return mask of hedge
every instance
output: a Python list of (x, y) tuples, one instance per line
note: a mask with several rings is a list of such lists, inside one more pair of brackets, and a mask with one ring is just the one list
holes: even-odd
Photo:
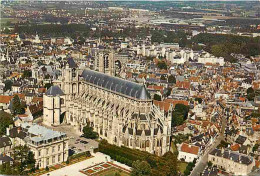
[(81, 153), (75, 154), (69, 157), (69, 160), (71, 160), (82, 157), (83, 156), (85, 156), (90, 157), (91, 155), (89, 151), (85, 151), (87, 152), (83, 152)]
[(151, 154), (150, 153), (134, 149), (131, 149), (123, 146), (121, 147), (115, 146), (117, 145), (113, 145), (106, 143), (102, 143), (102, 141), (99, 145), (99, 151), (110, 156), (112, 159), (125, 164), (131, 167), (133, 162), (134, 161), (138, 160), (143, 161), (145, 160), (146, 161), (152, 166), (150, 167), (157, 167), (157, 164), (161, 163), (161, 164), (165, 163), (165, 160), (161, 157)]

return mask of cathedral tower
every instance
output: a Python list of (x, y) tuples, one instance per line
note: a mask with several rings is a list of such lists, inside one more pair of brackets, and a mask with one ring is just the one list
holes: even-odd
[(64, 99), (65, 97), (63, 92), (60, 88), (59, 86), (53, 86), (49, 88), (46, 93), (43, 97), (43, 108), (44, 106), (43, 113), (43, 123), (49, 126), (54, 125), (60, 125), (61, 119), (61, 113), (62, 115), (61, 109), (64, 104)]
[(99, 72), (107, 74), (111, 76), (115, 76), (115, 56), (114, 52), (106, 53), (102, 53), (104, 52), (100, 53), (99, 54), (96, 58), (95, 61), (95, 70), (99, 71)]

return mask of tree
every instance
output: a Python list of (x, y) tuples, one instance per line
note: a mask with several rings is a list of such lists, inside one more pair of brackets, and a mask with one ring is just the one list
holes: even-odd
[(202, 99), (197, 97), (196, 96), (195, 101), (199, 101), (198, 102), (200, 105), (202, 103)]
[(24, 70), (23, 73), (22, 78), (30, 78), (32, 75), (32, 71), (28, 70)]
[(178, 166), (177, 155), (176, 155), (169, 151), (170, 152), (166, 152), (163, 156), (166, 160), (166, 165), (165, 165), (169, 170), (167, 176), (175, 176), (179, 174), (177, 174), (178, 172)]
[(211, 167), (213, 164), (210, 160), (208, 163), (208, 167)]
[(175, 85), (176, 81), (176, 78), (172, 75), (171, 74), (168, 78), (168, 83), (174, 83)]
[(0, 165), (0, 174), (7, 175), (18, 175), (19, 174), (14, 168), (13, 170), (13, 166), (12, 168), (10, 162), (5, 162), (7, 163), (2, 163), (4, 164)]
[(251, 87), (247, 89), (247, 99), (250, 101), (254, 100), (255, 95), (256, 97), (254, 89)]
[(44, 64), (40, 61), (37, 62), (38, 66), (40, 66)]
[(184, 121), (184, 117), (183, 114), (182, 114), (178, 112), (174, 112), (172, 116), (172, 120), (173, 126), (177, 126), (182, 125)]
[(163, 69), (167, 70), (167, 65), (164, 61), (160, 61), (157, 63), (157, 66), (159, 69)]
[(96, 139), (98, 138), (98, 133), (94, 132), (92, 126), (91, 128), (89, 123), (88, 122), (87, 127), (86, 125), (83, 129), (83, 135), (85, 138)]
[(10, 126), (9, 125), (13, 124), (14, 123), (12, 118), (11, 114), (8, 113), (2, 110), (0, 110), (0, 136), (6, 134), (6, 128)]
[(153, 61), (154, 58), (150, 56), (146, 56), (145, 59), (149, 61)]
[(7, 80), (3, 83), (5, 84), (4, 91), (11, 90), (12, 88), (13, 82), (11, 80)]
[(225, 51), (225, 46), (223, 45), (215, 45), (211, 46), (211, 52), (214, 56), (219, 57), (223, 56), (222, 53), (223, 55), (223, 51)]
[(116, 171), (115, 176), (121, 176), (121, 175), (118, 171), (117, 173)]
[(182, 125), (187, 118), (189, 110), (189, 107), (185, 105), (181, 104), (176, 104), (174, 111), (172, 114), (172, 126), (175, 126)]
[(34, 158), (34, 154), (30, 151), (29, 147), (25, 145), (21, 145), (14, 147), (14, 151), (13, 155), (14, 163), (15, 167), (19, 174), (24, 174), (27, 172), (25, 171), (31, 170), (31, 171), (35, 169), (35, 162), (36, 162)]
[(247, 89), (247, 94), (254, 93), (254, 89), (251, 87)]
[(161, 75), (160, 79), (162, 80), (166, 80), (166, 77), (163, 75)]
[(154, 94), (154, 100), (161, 101), (161, 96), (157, 94)]
[(175, 111), (179, 112), (183, 114), (186, 119), (187, 116), (189, 111), (189, 107), (183, 104), (176, 104), (175, 109)]
[(34, 157), (34, 153), (31, 151), (29, 151), (27, 157), (26, 162), (28, 169), (31, 169), (29, 170), (34, 171), (35, 169), (35, 165), (36, 161)]
[(50, 75), (48, 74), (46, 75), (45, 75), (44, 79), (50, 79)]
[(167, 88), (167, 91), (165, 95), (167, 98), (170, 94), (171, 95), (172, 88)]
[(23, 107), (22, 106), (20, 99), (18, 95), (15, 95), (12, 100), (11, 103), (12, 106), (11, 107), (12, 114), (16, 115), (17, 114), (23, 114), (25, 111)]
[(257, 151), (259, 147), (259, 144), (255, 144), (252, 149), (253, 152)]
[(44, 88), (48, 89), (47, 90), (54, 84), (52, 83), (46, 83), (44, 86)]
[(150, 176), (151, 174), (151, 167), (146, 161), (142, 161), (138, 160), (136, 161), (134, 161), (132, 165), (132, 169), (131, 174), (133, 176)]

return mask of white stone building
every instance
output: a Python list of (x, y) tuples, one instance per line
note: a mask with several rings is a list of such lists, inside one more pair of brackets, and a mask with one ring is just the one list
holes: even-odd
[(225, 172), (231, 173), (235, 175), (247, 175), (251, 172), (254, 165), (255, 165), (255, 161), (254, 158), (246, 155), (235, 152), (229, 151), (231, 150), (226, 150), (214, 149), (210, 154), (209, 152), (208, 161), (210, 161), (215, 165), (221, 169), (227, 171)]
[(191, 144), (183, 143), (180, 145), (178, 157), (178, 160), (184, 160), (186, 162), (193, 162), (194, 160), (194, 159), (198, 158), (200, 150), (201, 149), (197, 146)]
[[(66, 115), (62, 123), (72, 124), (76, 130), (81, 131), (86, 124), (89, 123), (99, 135), (101, 139), (106, 139), (109, 143), (121, 146), (126, 146), (134, 149), (138, 149), (159, 155), (162, 155), (168, 151), (170, 147), (171, 123), (171, 117), (172, 109), (166, 112), (153, 105), (152, 100), (145, 87), (139, 84), (121, 79), (102, 73), (85, 69), (84, 71), (78, 70), (77, 65), (73, 62), (69, 62), (62, 71), (62, 76), (54, 83), (60, 86), (65, 95), (65, 109)], [(54, 122), (50, 118), (54, 116), (46, 116), (50, 111), (44, 109), (44, 123)], [(51, 99), (44, 95), (46, 105)], [(109, 69), (107, 73), (112, 73)], [(100, 68), (100, 70), (104, 70), (104, 68)]]
[(13, 149), (16, 146), (23, 145), (27, 145), (32, 152), (34, 153), (34, 157), (39, 168), (44, 168), (47, 166), (49, 167), (53, 165), (67, 161), (68, 157), (68, 138), (66, 134), (61, 132), (55, 131), (36, 124), (28, 123), (22, 123), (21, 126), (16, 127), (12, 127), (7, 128), (7, 135), (10, 139), (12, 144), (11, 148)]

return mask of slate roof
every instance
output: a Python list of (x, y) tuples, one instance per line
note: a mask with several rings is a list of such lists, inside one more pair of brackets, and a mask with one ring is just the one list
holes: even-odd
[(243, 145), (247, 138), (247, 137), (239, 135), (235, 142), (239, 144)]
[(45, 141), (49, 141), (47, 140), (61, 137), (65, 137), (66, 135), (66, 134), (61, 132), (55, 131), (52, 130), (36, 124), (23, 123), (21, 126), (22, 126), (23, 130), (28, 130), (28, 133), (32, 135), (29, 135), (34, 137), (30, 137), (30, 140), (36, 142)]
[(147, 90), (144, 85), (142, 85), (132, 82), (128, 81), (118, 78), (114, 77), (98, 72), (90, 70), (85, 69), (82, 74), (81, 76), (88, 82), (104, 88), (117, 93), (124, 94), (124, 95), (143, 100), (151, 99), (151, 98)]
[(9, 137), (0, 137), (0, 148), (6, 147), (7, 146), (11, 146), (12, 145), (11, 141)]
[(3, 163), (12, 161), (14, 160), (10, 157), (6, 155), (2, 154), (0, 154), (0, 161), (5, 162)]
[(233, 161), (239, 163), (247, 165), (249, 165), (253, 162), (253, 158), (249, 156), (245, 155), (235, 152), (229, 151), (231, 150), (226, 150), (222, 153), (220, 149), (215, 149), (209, 154), (214, 155), (220, 157), (222, 157)]
[(11, 129), (10, 128), (9, 134), (10, 132), (10, 137), (12, 138), (16, 138), (17, 137), (21, 139), (24, 139), (26, 137), (26, 133), (23, 131), (22, 131), (20, 127), (15, 127)]
[(77, 66), (77, 64), (75, 62), (73, 58), (68, 58), (67, 63), (68, 61), (69, 67), (70, 68), (76, 68)]
[(55, 96), (60, 95), (64, 95), (64, 93), (60, 88), (59, 86), (52, 86), (47, 90), (46, 95), (50, 95)]

